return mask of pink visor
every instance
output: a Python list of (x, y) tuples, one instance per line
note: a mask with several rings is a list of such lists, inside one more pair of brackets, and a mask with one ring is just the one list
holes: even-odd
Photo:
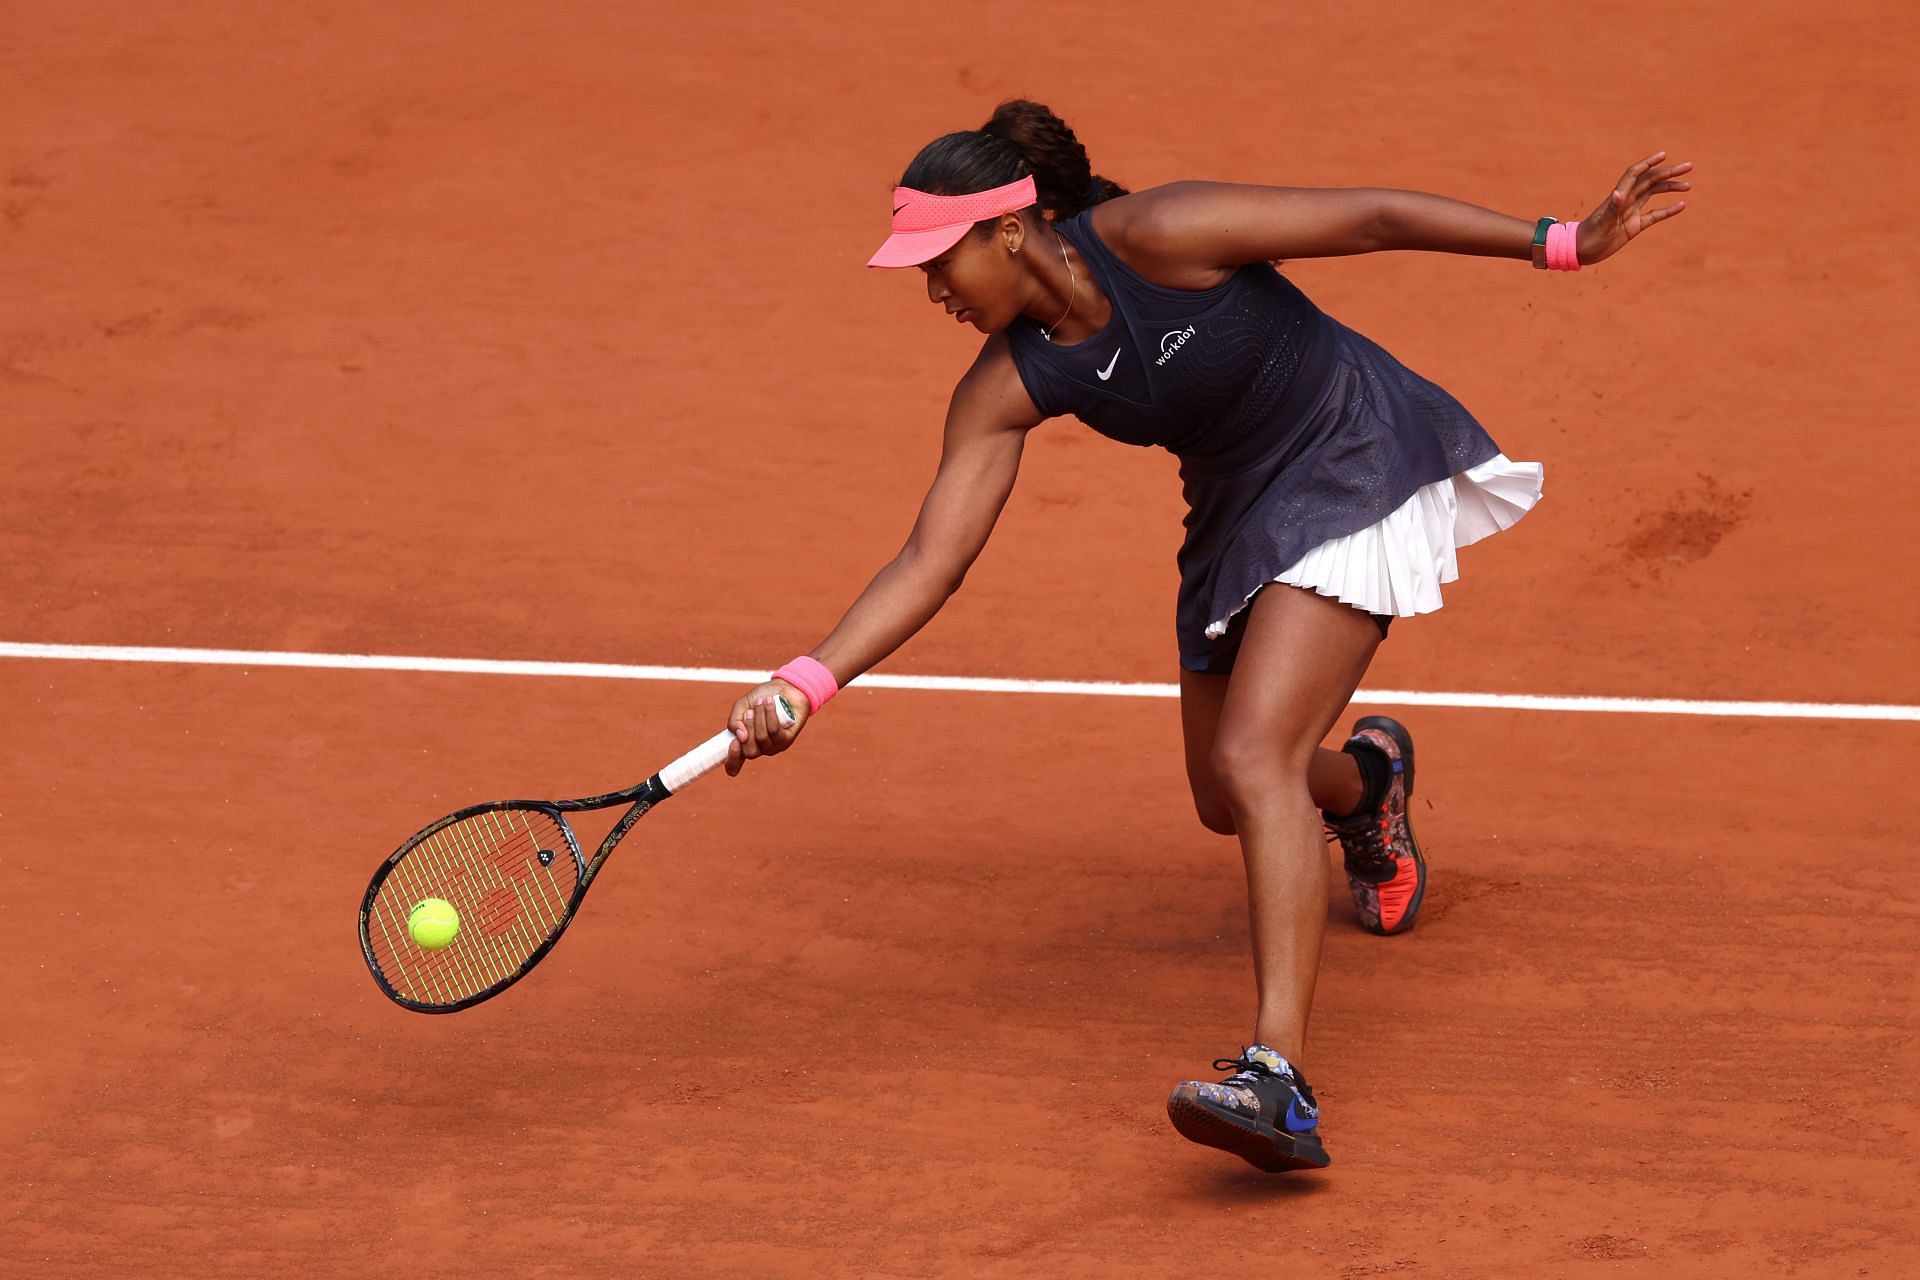
[(892, 234), (869, 261), (868, 267), (893, 268), (915, 266), (933, 259), (957, 243), (975, 223), (1036, 204), (1038, 194), (1031, 174), (1015, 182), (986, 191), (953, 196), (936, 195), (905, 187), (895, 188)]

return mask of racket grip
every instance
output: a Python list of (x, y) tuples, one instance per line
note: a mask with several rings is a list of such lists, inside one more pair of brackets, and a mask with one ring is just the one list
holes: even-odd
[[(720, 732), (660, 770), (656, 776), (669, 795), (676, 793), (725, 762), (735, 738), (730, 729)], [(797, 720), (784, 697), (776, 699), (776, 717), (783, 727), (791, 727)]]

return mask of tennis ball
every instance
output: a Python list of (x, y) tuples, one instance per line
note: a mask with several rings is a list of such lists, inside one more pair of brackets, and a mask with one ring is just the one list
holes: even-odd
[(438, 950), (448, 946), (456, 937), (460, 924), (459, 914), (452, 904), (441, 898), (428, 898), (417, 904), (408, 917), (408, 930), (414, 941), (427, 950)]

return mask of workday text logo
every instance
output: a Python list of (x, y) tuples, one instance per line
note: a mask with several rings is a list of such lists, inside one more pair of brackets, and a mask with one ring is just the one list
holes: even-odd
[(1164, 366), (1173, 356), (1182, 347), (1196, 334), (1193, 325), (1186, 328), (1165, 333), (1160, 340), (1161, 353), (1155, 362), (1156, 367)]

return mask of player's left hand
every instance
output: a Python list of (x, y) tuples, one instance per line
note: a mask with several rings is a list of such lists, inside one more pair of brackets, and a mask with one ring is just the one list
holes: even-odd
[(1648, 228), (1685, 210), (1685, 200), (1651, 210), (1645, 207), (1653, 195), (1690, 190), (1690, 183), (1679, 179), (1693, 168), (1691, 161), (1662, 166), (1667, 154), (1664, 150), (1647, 157), (1632, 165), (1594, 213), (1580, 223), (1576, 247), (1580, 264), (1586, 267), (1607, 259)]

